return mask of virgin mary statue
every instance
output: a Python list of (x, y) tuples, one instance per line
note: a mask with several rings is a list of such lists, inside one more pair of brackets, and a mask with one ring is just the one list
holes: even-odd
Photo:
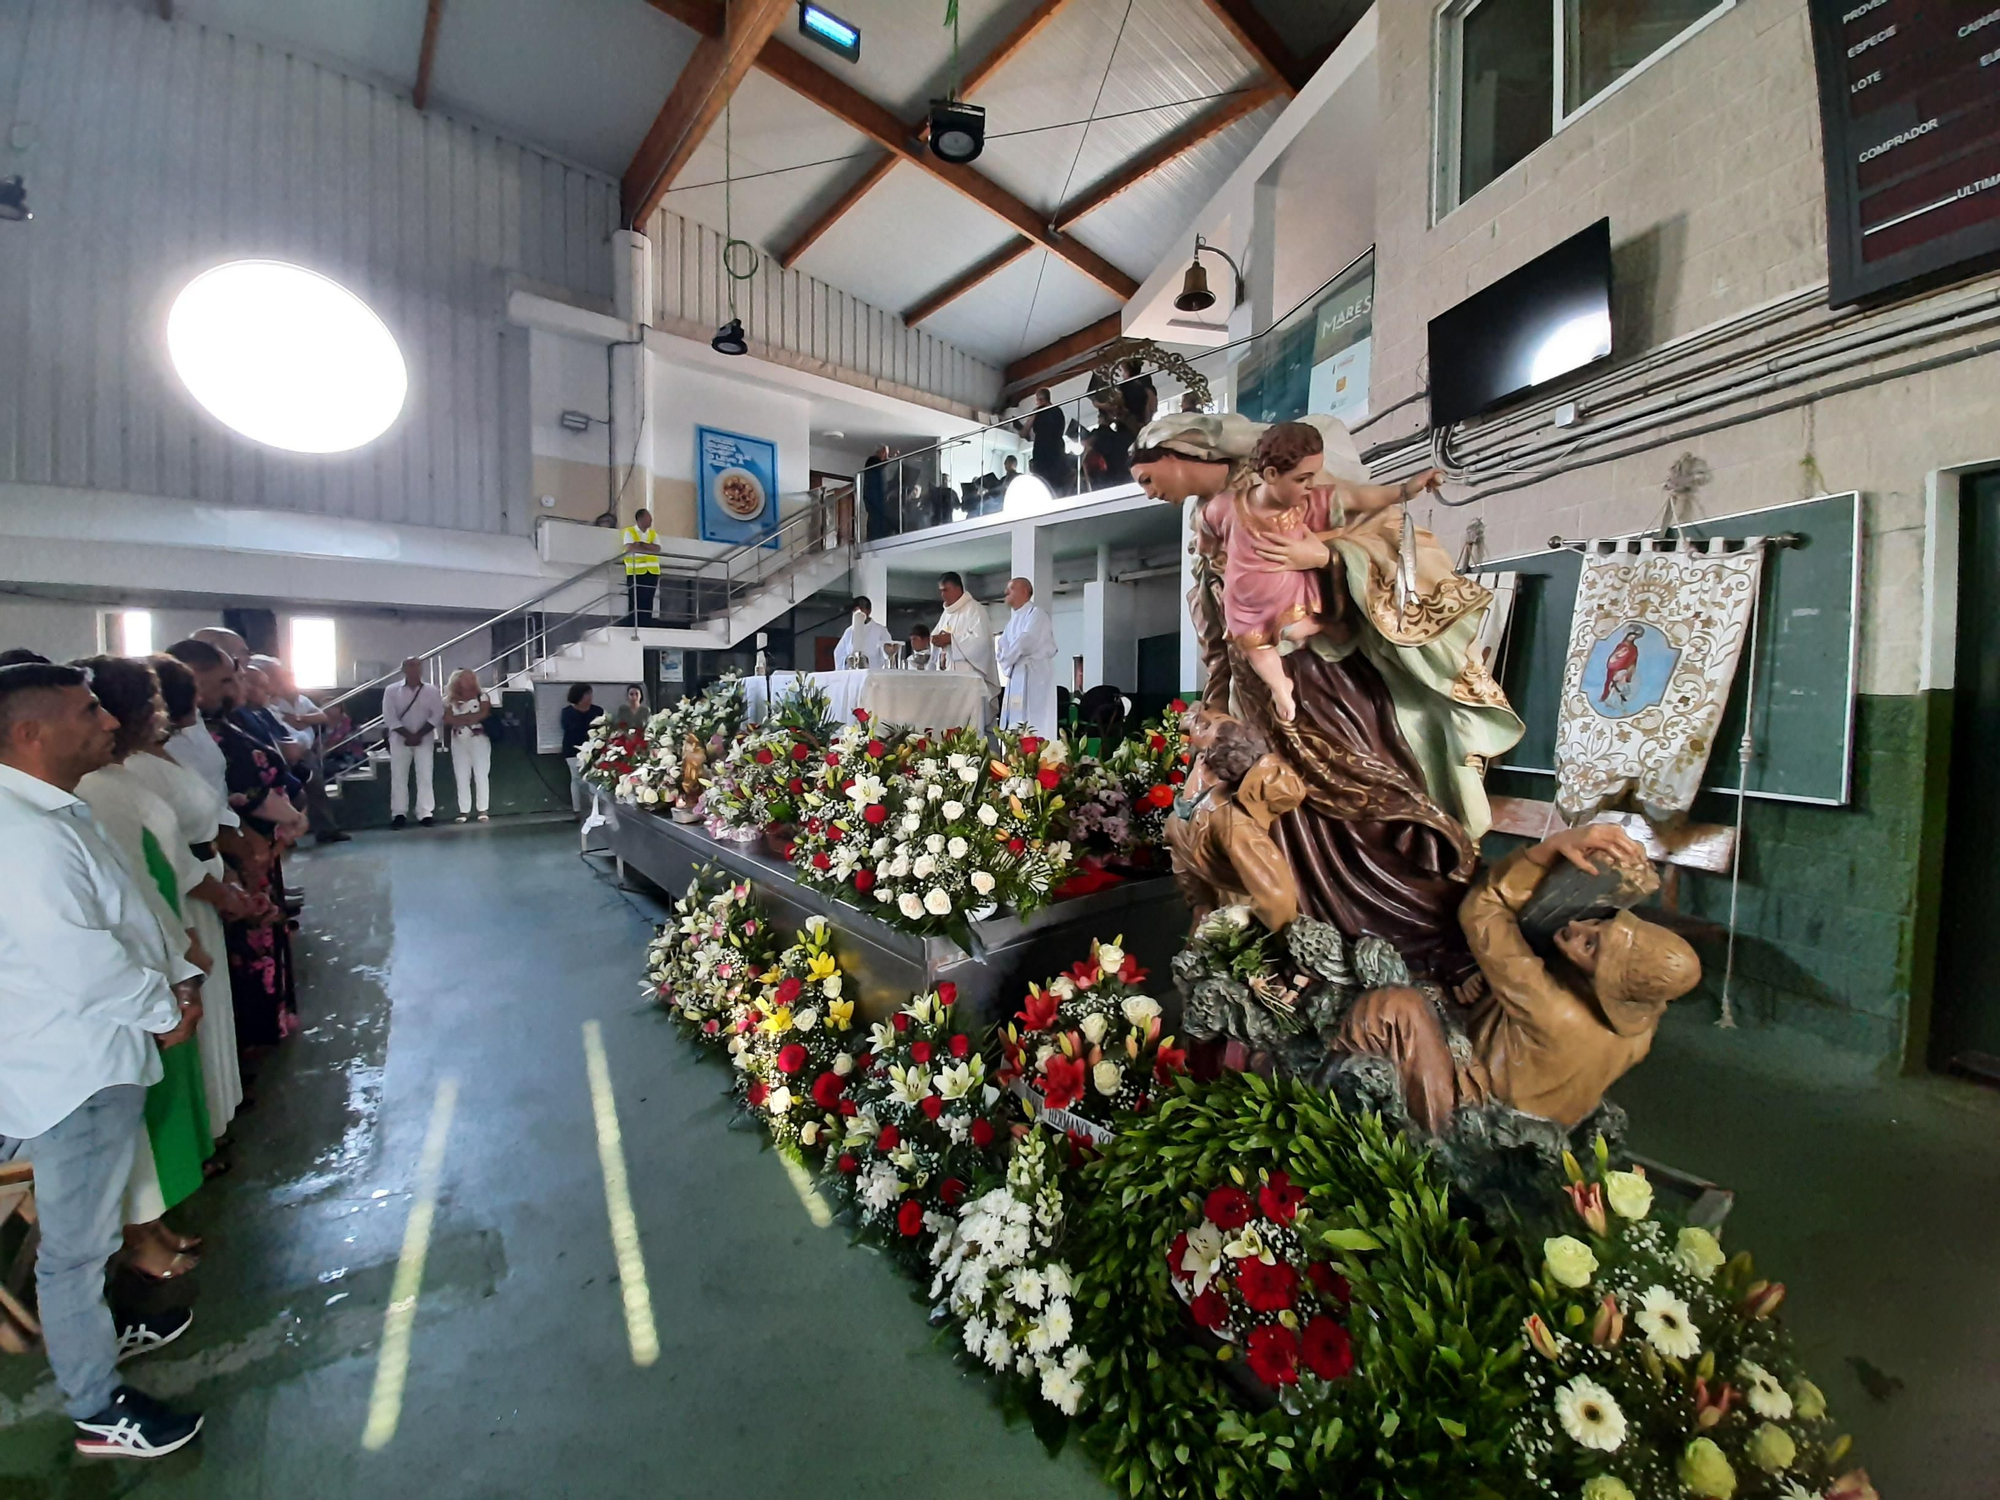
[[(1459, 928), (1456, 911), (1477, 868), (1477, 840), (1491, 821), (1482, 779), (1487, 762), (1518, 742), (1523, 728), (1473, 648), (1491, 595), (1455, 571), (1433, 534), (1406, 523), (1407, 501), (1437, 481), (1433, 473), (1390, 487), (1372, 485), (1345, 425), (1330, 417), (1307, 417), (1325, 438), (1324, 471), (1333, 494), (1331, 531), (1259, 547), (1268, 565), (1321, 572), (1326, 628), (1283, 657), (1298, 708), (1294, 720), (1279, 720), (1264, 684), (1242, 662), (1223, 629), (1221, 544), (1194, 509), (1196, 584), (1188, 600), (1207, 671), (1204, 703), (1252, 723), (1305, 780), (1307, 799), (1271, 829), (1298, 882), (1302, 913), (1334, 924), (1352, 939), (1370, 935), (1389, 941), (1414, 970), (1456, 990), (1477, 973)], [(1180, 415), (1155, 421), (1142, 432), (1131, 460), (1136, 479), (1158, 499), (1206, 499), (1248, 479), (1247, 460), (1263, 428), (1241, 416)]]

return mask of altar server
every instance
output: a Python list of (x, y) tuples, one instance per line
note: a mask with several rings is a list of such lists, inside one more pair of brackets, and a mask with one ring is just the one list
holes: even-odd
[(939, 592), (944, 608), (932, 633), (933, 644), (949, 649), (953, 667), (976, 674), (984, 680), (989, 697), (999, 694), (1000, 682), (994, 651), (994, 640), (984, 606), (966, 592), (960, 575), (954, 571), (940, 575)]
[(1002, 727), (1031, 729), (1046, 737), (1057, 733), (1057, 696), (1054, 669), (1057, 646), (1053, 625), (1047, 611), (1033, 600), (1033, 585), (1027, 578), (1017, 577), (1008, 583), (1005, 598), (1014, 612), (996, 647), (996, 662), (1006, 681)]
[(839, 639), (835, 652), (835, 669), (846, 669), (851, 657), (859, 653), (870, 669), (884, 666), (882, 648), (893, 641), (892, 632), (871, 618), (872, 603), (866, 596), (859, 596), (854, 600), (852, 622)]

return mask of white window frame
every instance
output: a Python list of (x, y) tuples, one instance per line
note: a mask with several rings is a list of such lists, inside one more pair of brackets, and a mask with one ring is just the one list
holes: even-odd
[[(1438, 223), (1469, 201), (1460, 196), (1459, 175), (1461, 151), (1462, 22), (1488, 0), (1443, 0), (1433, 15), (1433, 55), (1436, 60), (1434, 101), (1432, 225)], [(1550, 138), (1535, 150), (1544, 149), (1558, 134), (1704, 30), (1736, 5), (1738, 0), (1717, 0), (1705, 13), (1610, 84), (1567, 112), (1563, 100), (1567, 67), (1566, 0), (1551, 0), (1553, 46)], [(1496, 183), (1525, 164), (1534, 151), (1492, 180)]]
[[(158, 613), (150, 608), (129, 606), (120, 606), (99, 611), (99, 650), (102, 655), (135, 656), (149, 654), (158, 648), (157, 635)], [(146, 652), (133, 652), (127, 649), (126, 632), (124, 617), (129, 614), (147, 615), (149, 627), (149, 644)]]

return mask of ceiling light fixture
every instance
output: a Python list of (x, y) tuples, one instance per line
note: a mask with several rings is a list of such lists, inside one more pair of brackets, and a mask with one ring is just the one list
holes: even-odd
[(23, 178), (17, 175), (0, 179), (0, 220), (20, 222), (33, 219), (32, 212), (28, 209)]
[(732, 317), (719, 327), (711, 342), (711, 347), (717, 352), (732, 356), (741, 356), (747, 354), (748, 348), (741, 319)]
[(952, 29), (951, 86), (946, 98), (932, 100), (928, 136), (930, 149), (938, 159), (951, 164), (966, 164), (979, 157), (983, 150), (986, 130), (985, 109), (960, 101), (959, 28), (958, 0), (947, 0), (945, 24)]
[(802, 34), (851, 62), (858, 62), (861, 50), (861, 33), (859, 28), (817, 5), (800, 0), (799, 29)]
[(1213, 306), (1217, 298), (1208, 286), (1206, 271), (1198, 257), (1204, 252), (1219, 256), (1229, 265), (1235, 277), (1235, 289), (1232, 307), (1241, 304), (1244, 299), (1243, 280), (1239, 266), (1228, 253), (1210, 244), (1199, 233), (1196, 238), (1193, 260), (1184, 276), (1182, 292), (1174, 300), (1175, 309), (1184, 312), (1201, 312)]

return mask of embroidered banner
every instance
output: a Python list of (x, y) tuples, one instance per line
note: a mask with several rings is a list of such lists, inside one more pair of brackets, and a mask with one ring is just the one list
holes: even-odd
[(1737, 551), (1707, 550), (1699, 543), (1677, 548), (1646, 542), (1639, 549), (1587, 553), (1581, 575), (1564, 679), (1557, 739), (1557, 807), (1568, 822), (1577, 824), (1630, 795), (1640, 811), (1656, 821), (1671, 821), (1687, 811), (1698, 789), (1747, 637), (1763, 559), (1761, 540), (1751, 538)]

